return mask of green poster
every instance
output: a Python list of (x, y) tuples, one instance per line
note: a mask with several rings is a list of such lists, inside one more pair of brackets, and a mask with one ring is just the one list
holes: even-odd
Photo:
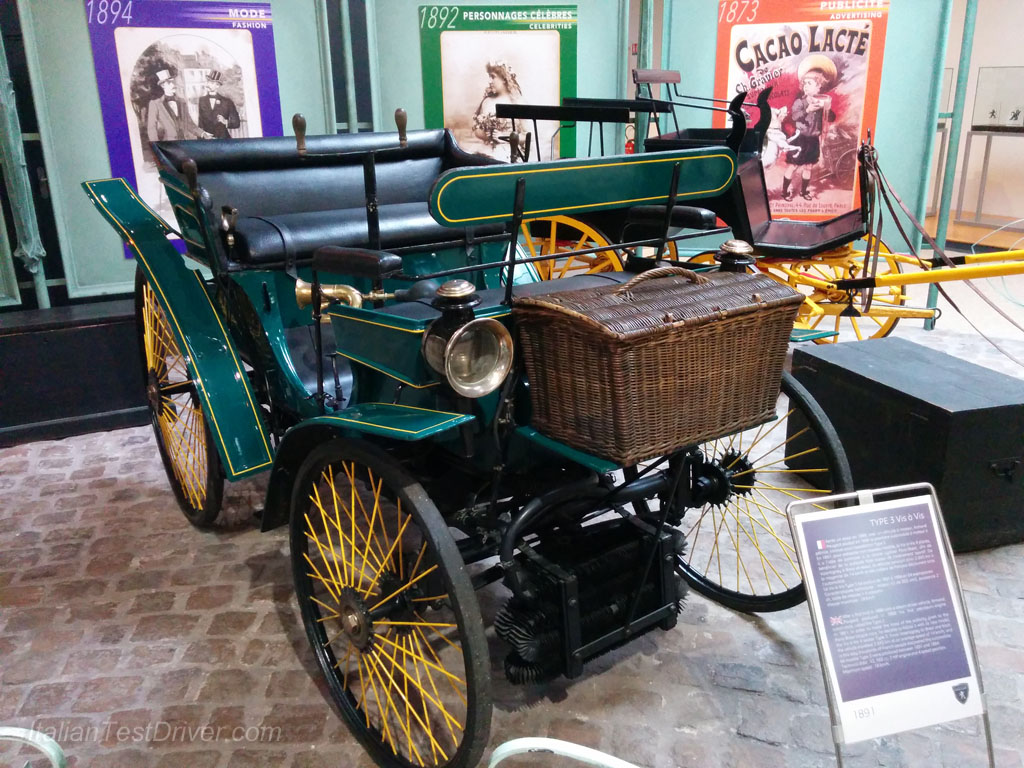
[(425, 122), (427, 128), (449, 127), (462, 149), (507, 160), (511, 159), (507, 137), (512, 130), (532, 132), (543, 160), (575, 155), (576, 127), (561, 127), (553, 121), (512, 125), (510, 120), (497, 118), (494, 109), (497, 103), (559, 105), (564, 97), (576, 96), (577, 5), (542, 6), (522, 5), (497, 6), (426, 5), (419, 7)]

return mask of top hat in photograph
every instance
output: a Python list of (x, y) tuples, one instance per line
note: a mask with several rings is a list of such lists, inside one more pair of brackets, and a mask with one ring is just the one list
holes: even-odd
[(217, 70), (210, 70), (206, 76), (206, 80), (208, 83), (219, 84), (222, 78), (222, 73)]
[(169, 70), (161, 70), (156, 73), (157, 83), (158, 86), (162, 85), (167, 82), (172, 80), (173, 76)]

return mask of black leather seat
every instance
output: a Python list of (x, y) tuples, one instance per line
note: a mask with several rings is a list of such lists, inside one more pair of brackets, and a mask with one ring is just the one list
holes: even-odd
[[(369, 239), (365, 207), (344, 209), (295, 213), (264, 217), (240, 218), (236, 229), (238, 245), (248, 264), (267, 264), (283, 260), (289, 247), (297, 260), (309, 259), (318, 248), (325, 245), (367, 247)], [(430, 216), (426, 202), (383, 205), (378, 208), (381, 249), (392, 250), (456, 240), (463, 236), (463, 231), (441, 226)], [(494, 224), (473, 229), (474, 237), (504, 233), (504, 225)]]
[(184, 168), (188, 159), (194, 161), (209, 221), (218, 222), (222, 205), (239, 209), (233, 258), (243, 264), (263, 266), (310, 259), (317, 248), (327, 245), (369, 247), (363, 163), (365, 152), (374, 151), (382, 249), (412, 249), (456, 241), (468, 236), (475, 238), (499, 235), (505, 230), (501, 223), (464, 230), (441, 227), (429, 214), (426, 202), (434, 180), (448, 168), (496, 163), (492, 158), (462, 152), (448, 130), (410, 131), (406, 149), (399, 148), (397, 134), (347, 134), (307, 138), (307, 155), (299, 156), (294, 139), (285, 137), (208, 141), (157, 142), (154, 146), (163, 170), (179, 177), (185, 187)]

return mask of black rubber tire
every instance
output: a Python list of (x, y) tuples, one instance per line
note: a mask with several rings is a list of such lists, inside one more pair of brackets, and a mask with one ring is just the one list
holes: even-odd
[[(185, 517), (196, 527), (207, 528), (214, 524), (222, 507), (224, 476), (217, 448), (214, 443), (195, 385), (194, 371), (179, 349), (164, 312), (155, 301), (153, 290), (141, 268), (136, 271), (135, 290), (135, 308), (137, 335), (143, 368), (143, 384), (147, 389), (151, 421), (160, 457), (176, 500)], [(179, 391), (158, 402), (151, 392), (153, 386), (180, 385), (188, 383), (186, 391)], [(147, 350), (147, 338), (159, 340), (160, 349), (151, 355)], [(176, 448), (169, 444), (169, 435), (180, 435)], [(199, 453), (192, 462), (183, 456), (184, 452)], [(181, 360), (169, 367), (166, 362), (168, 358)], [(188, 412), (194, 414), (186, 423), (183, 414)], [(185, 446), (186, 432), (191, 439), (190, 444)], [(181, 424), (180, 434), (175, 428)], [(186, 478), (191, 478), (192, 482), (186, 484)]]
[[(390, 613), (370, 619), (368, 613), (362, 613), (361, 628), (369, 639), (364, 652), (344, 630), (330, 638), (328, 623), (336, 618), (321, 612), (321, 605), (334, 611), (340, 625), (343, 612), (342, 600), (336, 598), (333, 606), (315, 602), (318, 581), (328, 590), (326, 579), (310, 572), (310, 563), (317, 561), (330, 573), (330, 562), (334, 563), (339, 578), (333, 588), (353, 596), (363, 584), (362, 580), (371, 542), (380, 540), (373, 525), (376, 514), (370, 516), (369, 535), (363, 534), (356, 516), (345, 518), (346, 511), (340, 512), (341, 525), (335, 529), (332, 521), (322, 516), (323, 530), (338, 530), (338, 548), (331, 542), (330, 549), (341, 553), (341, 560), (334, 554), (329, 560), (307, 532), (307, 526), (313, 530), (317, 507), (312, 499), (312, 488), (334, 487), (335, 478), (346, 472), (345, 463), (350, 463), (353, 478), (364, 468), (371, 482), (380, 477), (374, 510), (380, 508), (381, 528), (387, 543), (386, 504), (395, 508), (395, 539), (386, 555), (382, 546), (379, 569), (372, 579), (386, 573), (402, 574), (388, 586), (400, 584), (399, 593), (406, 592), (402, 602), (410, 603), (413, 583), (420, 579), (421, 586), (427, 583), (423, 573), (405, 583), (402, 555), (409, 525), (413, 525), (421, 541), (417, 562), (432, 558), (440, 577), (429, 589), (445, 588), (441, 608), (435, 601), (424, 610), (443, 610), (451, 614), (462, 658), (465, 694), (461, 740), (455, 745), (455, 731), (451, 733), (454, 750), (450, 757), (427, 753), (421, 756), (426, 764), (451, 768), (470, 768), (478, 763), (489, 737), (492, 708), (489, 655), (477, 598), (457, 546), (445, 522), (424, 489), (393, 460), (381, 451), (359, 441), (336, 439), (318, 446), (308, 455), (298, 471), (291, 499), (291, 555), (296, 592), (307, 636), (319, 667), (326, 680), (331, 697), (351, 731), (379, 765), (406, 768), (420, 763), (410, 759), (415, 753), (410, 745), (403, 754), (388, 744), (383, 724), (392, 714), (383, 715), (378, 706), (376, 719), (367, 694), (367, 708), (361, 709), (355, 695), (355, 676), (349, 684), (340, 668), (343, 663), (348, 671), (350, 656), (354, 651), (361, 675), (365, 658), (375, 656), (391, 681), (396, 679), (384, 666), (384, 658), (393, 662), (392, 670), (402, 670), (404, 681), (413, 679), (407, 672), (408, 657), (404, 656), (401, 666), (397, 663), (398, 651), (390, 658), (386, 651), (394, 645), (378, 630), (394, 616)], [(352, 529), (351, 542), (359, 532), (365, 545), (358, 586), (355, 580), (357, 547), (342, 548), (341, 529)], [(410, 723), (410, 731), (420, 723), (417, 735), (425, 735), (429, 729), (428, 700), (416, 695), (423, 707), (423, 718), (414, 710), (414, 717), (406, 716)], [(369, 601), (378, 596), (369, 593), (375, 585), (372, 580), (360, 609), (374, 610)], [(430, 644), (421, 626), (405, 632), (409, 637), (418, 632), (424, 643)], [(346, 583), (340, 567), (351, 565), (351, 585)], [(348, 643), (348, 653), (340, 660), (334, 647)], [(347, 497), (334, 489), (334, 499), (340, 499), (343, 511)], [(367, 661), (366, 670), (377, 669), (376, 662)], [(439, 644), (442, 654), (454, 652)], [(440, 702), (441, 693), (435, 688), (436, 701)], [(418, 664), (414, 661), (412, 665), (420, 678)], [(427, 658), (427, 653), (420, 644), (422, 658)], [(422, 621), (422, 616), (416, 611), (411, 614)], [(403, 513), (407, 520), (399, 527)], [(348, 491), (356, 485), (349, 480)], [(449, 682), (453, 691), (458, 692), (454, 683)], [(441, 664), (441, 656), (434, 655), (436, 661)], [(407, 731), (409, 745), (414, 741)], [(354, 510), (358, 505), (348, 499)], [(417, 569), (410, 568), (410, 578)], [(361, 684), (365, 696), (368, 688)], [(411, 554), (403, 561), (410, 562)]]
[[(743, 491), (731, 490), (727, 499), (720, 505), (710, 505), (686, 511), (681, 528), (688, 536), (689, 552), (677, 561), (678, 571), (696, 592), (735, 610), (748, 613), (771, 612), (790, 608), (804, 601), (806, 596), (793, 553), (791, 561), (786, 554), (786, 547), (792, 547), (791, 533), (782, 508), (781, 518), (771, 520), (766, 513), (766, 504), (775, 507), (770, 512), (776, 513), (780, 508), (755, 485), (751, 479), (751, 489)], [(783, 373), (780, 393), (789, 400), (789, 416), (799, 428), (807, 424), (820, 451), (813, 450), (813, 459), (797, 457), (803, 462), (824, 461), (826, 472), (816, 469), (815, 479), (835, 494), (854, 490), (848, 460), (834, 428), (825, 413), (804, 387), (790, 373)], [(756, 563), (765, 573), (765, 591), (757, 592), (741, 551), (736, 558), (739, 562), (734, 587), (721, 584), (721, 532), (724, 527), (729, 535), (726, 545), (742, 542), (749, 530), (755, 533), (746, 537), (757, 548)], [(785, 540), (786, 544), (778, 543), (780, 555), (788, 561), (781, 565), (793, 572), (779, 578), (780, 590), (776, 592), (772, 583), (779, 573), (768, 574), (770, 567), (763, 562), (764, 555), (756, 536), (756, 528), (773, 528), (771, 536)], [(700, 526), (707, 522), (716, 523), (720, 514), (707, 564), (702, 567), (705, 541), (701, 539)], [(720, 458), (726, 437), (701, 446), (707, 458)], [(769, 475), (776, 470), (765, 470), (770, 465), (779, 467), (781, 462), (775, 457), (772, 462), (765, 462), (762, 471)], [(801, 435), (788, 445), (785, 452), (798, 453), (796, 442), (805, 438)], [(767, 433), (755, 453), (758, 462), (766, 446)], [(769, 444), (786, 437), (785, 430), (780, 423), (781, 434), (771, 437)], [(741, 568), (750, 590), (741, 589)], [(737, 529), (735, 536), (726, 524), (735, 520)], [(724, 510), (728, 504), (736, 504), (730, 517)], [(755, 466), (746, 476), (756, 478), (758, 470)], [(785, 501), (796, 495), (790, 491), (780, 497)], [(719, 568), (713, 569), (710, 562), (717, 557)], [(753, 498), (755, 493), (761, 493), (762, 499)], [(739, 466), (735, 461), (729, 461), (730, 466)], [(771, 538), (766, 542), (776, 547)]]

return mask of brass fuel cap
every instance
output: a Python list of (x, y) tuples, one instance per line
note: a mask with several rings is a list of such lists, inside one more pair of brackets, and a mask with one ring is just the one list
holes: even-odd
[(477, 288), (470, 282), (464, 279), (455, 279), (446, 282), (437, 289), (436, 296), (445, 299), (463, 299), (473, 295)]
[(753, 246), (744, 240), (736, 239), (729, 239), (720, 246), (720, 252), (738, 255), (752, 255), (754, 252)]

